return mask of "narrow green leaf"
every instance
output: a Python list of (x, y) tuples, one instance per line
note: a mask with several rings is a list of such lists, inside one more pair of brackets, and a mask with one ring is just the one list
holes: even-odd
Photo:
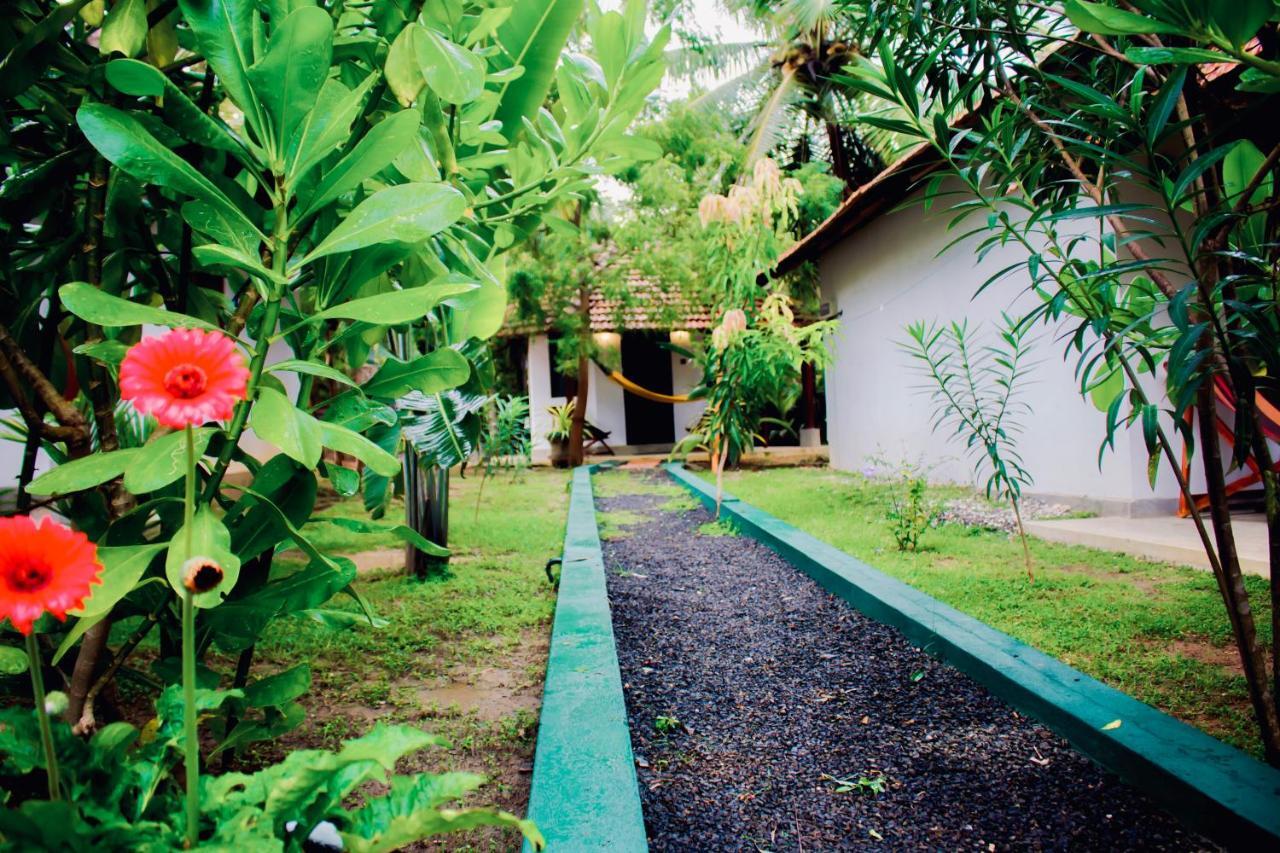
[(136, 461), (141, 451), (135, 448), (106, 452), (99, 452), (64, 463), (34, 479), (27, 488), (32, 494), (51, 495), (69, 494), (91, 488), (120, 476)]
[(74, 282), (59, 287), (59, 296), (64, 308), (87, 322), (106, 327), (120, 327), (150, 324), (174, 328), (196, 328), (221, 332), (217, 326), (187, 315), (133, 302), (107, 293), (89, 284)]
[(329, 422), (319, 421), (322, 441), (325, 446), (342, 453), (351, 455), (368, 465), (374, 472), (387, 477), (394, 476), (400, 472), (401, 465), (398, 459), (361, 434)]
[(316, 6), (302, 6), (293, 11), (274, 29), (264, 57), (246, 71), (248, 79), (271, 122), (277, 152), (283, 153), (306, 115), (315, 107), (319, 93), (328, 75), (332, 59), (333, 29), (329, 14)]
[(461, 281), (436, 283), (393, 291), (358, 299), (332, 306), (313, 316), (313, 320), (344, 319), (355, 320), (378, 325), (397, 325), (414, 321), (424, 316), (443, 300), (478, 289), (478, 285), (473, 282)]

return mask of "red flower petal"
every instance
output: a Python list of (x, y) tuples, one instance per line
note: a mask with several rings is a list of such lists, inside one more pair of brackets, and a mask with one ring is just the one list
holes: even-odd
[(27, 516), (0, 518), (0, 619), (7, 618), (23, 634), (30, 634), (34, 621), (46, 612), (63, 621), (68, 610), (81, 606), (90, 593), (92, 584), (99, 583), (103, 568), (98, 559), (96, 547), (82, 534), (46, 517), (38, 523)]
[[(195, 329), (176, 329), (159, 336), (146, 338), (130, 349), (120, 368), (119, 381), (122, 397), (132, 402), (139, 411), (152, 415), (163, 425), (174, 428), (231, 418), (236, 401), (245, 399), (249, 372), (232, 340), (223, 334)], [(174, 381), (173, 375), (180, 375), (183, 381)]]

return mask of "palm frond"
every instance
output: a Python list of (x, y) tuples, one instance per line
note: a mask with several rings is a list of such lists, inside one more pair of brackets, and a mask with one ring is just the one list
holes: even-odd
[(795, 71), (783, 66), (779, 82), (751, 121), (745, 139), (744, 168), (748, 169), (758, 160), (774, 149), (782, 139), (788, 124), (787, 112), (801, 94), (797, 85)]

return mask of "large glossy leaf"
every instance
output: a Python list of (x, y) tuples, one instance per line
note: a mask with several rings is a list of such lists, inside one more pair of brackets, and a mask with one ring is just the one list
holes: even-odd
[(142, 325), (156, 325), (173, 328), (200, 328), (210, 331), (221, 331), (217, 326), (187, 315), (133, 302), (107, 293), (94, 286), (79, 282), (74, 282), (60, 286), (58, 292), (64, 308), (87, 322), (106, 327), (116, 327)]
[(471, 337), (482, 340), (487, 340), (497, 333), (505, 318), (507, 303), (506, 289), (496, 282), (482, 282), (477, 288), (447, 300), (446, 304), (455, 309), (450, 316), (451, 340), (463, 341)]
[(306, 115), (316, 106), (317, 97), (327, 77), (332, 59), (333, 29), (329, 13), (313, 6), (304, 6), (291, 12), (273, 32), (265, 55), (247, 71), (247, 76), (271, 123), (277, 151), (283, 152)]
[(145, 0), (116, 0), (107, 15), (99, 36), (99, 49), (102, 55), (109, 56), (115, 52), (130, 57), (137, 55), (145, 45), (148, 28)]
[(342, 453), (351, 455), (363, 462), (380, 475), (389, 477), (397, 474), (400, 469), (400, 461), (395, 457), (361, 434), (329, 422), (319, 420), (322, 441), (325, 446)]
[(456, 387), (466, 382), (470, 375), (470, 366), (465, 357), (451, 349), (440, 349), (408, 361), (389, 358), (362, 388), (367, 396), (391, 399), (397, 398), (414, 391), (429, 395)]
[(184, 20), (195, 34), (199, 52), (214, 70), (223, 87), (245, 114), (251, 124), (261, 132), (263, 128), (263, 119), (249, 82), (247, 71), (254, 62), (253, 45), (254, 34), (261, 29), (256, 20), (258, 12), (254, 0), (178, 0)]
[(326, 173), (308, 202), (302, 218), (319, 209), (340, 196), (357, 188), (364, 181), (389, 166), (402, 151), (416, 139), (421, 120), (416, 110), (403, 110), (376, 124), (353, 149)]
[(299, 409), (281, 392), (266, 386), (259, 389), (258, 398), (251, 412), (251, 426), (257, 435), (306, 467), (314, 467), (319, 461), (323, 449), (319, 422), (311, 415)]
[(378, 243), (391, 242), (416, 243), (437, 233), (455, 223), (465, 211), (466, 203), (461, 193), (447, 184), (412, 183), (386, 188), (374, 194), (359, 205), (314, 249), (302, 260), (304, 264), (326, 255), (354, 250)]
[(100, 452), (67, 462), (36, 478), (29, 484), (28, 489), (32, 494), (48, 495), (67, 494), (91, 488), (121, 475), (135, 462), (141, 451), (136, 448), (107, 452)]
[(499, 89), (499, 103), (496, 118), (502, 122), (504, 135), (510, 140), (522, 126), (523, 119), (532, 117), (544, 101), (554, 76), (555, 69), (569, 36), (583, 9), (584, 0), (541, 0), (537, 2), (516, 3), (510, 16), (497, 32), (497, 38), (503, 49), (502, 67), (522, 66), (526, 71), (517, 78), (503, 83)]
[(432, 30), (421, 26), (415, 30), (414, 46), (415, 56), (427, 85), (443, 102), (460, 105), (469, 103), (477, 98), (483, 90), (486, 67), (485, 61), (471, 51), (444, 38)]
[(184, 593), (183, 578), (186, 561), (195, 555), (215, 560), (222, 568), (224, 575), (222, 583), (215, 589), (194, 596), (193, 601), (197, 608), (215, 608), (233, 590), (239, 575), (240, 560), (231, 550), (231, 539), (229, 531), (220, 519), (207, 507), (200, 507), (192, 521), (189, 550), (186, 526), (178, 529), (169, 545), (165, 566), (167, 579), (174, 590), (180, 596)]
[(299, 359), (290, 359), (267, 366), (268, 372), (291, 372), (319, 377), (350, 386), (356, 387), (356, 381), (338, 369), (323, 363)]
[(333, 79), (326, 80), (321, 89), (315, 105), (289, 141), (287, 157), (287, 173), (295, 183), (313, 167), (347, 140), (352, 123), (359, 114), (371, 88), (380, 76), (376, 74), (369, 74), (358, 86), (349, 90), (341, 83)]
[(100, 103), (86, 103), (77, 111), (77, 123), (91, 144), (108, 160), (127, 173), (141, 181), (162, 186), (204, 201), (240, 225), (262, 235), (250, 219), (220, 190), (201, 173), (154, 138), (139, 121), (127, 113)]
[(150, 97), (160, 99), (165, 117), (171, 127), (189, 140), (205, 146), (241, 155), (243, 151), (239, 143), (224, 126), (215, 121), (188, 98), (166, 75), (153, 65), (133, 59), (117, 59), (107, 64), (105, 71), (107, 81), (120, 92), (137, 97)]
[[(159, 489), (182, 478), (186, 470), (186, 444), (184, 431), (174, 431), (150, 442), (141, 449), (124, 473), (124, 486), (134, 494), (142, 494)], [(196, 458), (200, 458), (217, 429), (204, 427), (193, 430), (193, 441)]]
[(166, 548), (165, 543), (120, 547), (99, 547), (98, 556), (103, 566), (100, 584), (93, 587), (90, 595), (78, 609), (67, 611), (72, 615), (85, 619), (90, 619), (104, 615), (119, 601), (134, 589), (156, 555)]
[(317, 485), (315, 473), (281, 453), (266, 461), (255, 474), (252, 487), (262, 498), (247, 494), (241, 497), (228, 512), (225, 520), (232, 535), (233, 550), (246, 562), (290, 537), (289, 523), (298, 528), (306, 523), (315, 504)]
[(477, 289), (477, 285), (473, 282), (462, 280), (427, 284), (423, 286), (388, 292), (335, 305), (313, 316), (313, 320), (348, 319), (380, 325), (397, 325), (418, 320), (443, 301)]
[(456, 391), (428, 395), (416, 394), (407, 395), (398, 402), (401, 408), (412, 413), (406, 420), (402, 428), (404, 435), (417, 453), (422, 464), (448, 468), (460, 464), (470, 456), (478, 441), (481, 428), (480, 409), (488, 398), (482, 395), (466, 394)]

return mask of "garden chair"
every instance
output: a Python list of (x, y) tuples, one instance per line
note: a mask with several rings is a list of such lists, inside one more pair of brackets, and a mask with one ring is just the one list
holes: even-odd
[(584, 438), (584, 454), (589, 453), (598, 445), (602, 452), (611, 456), (616, 454), (607, 443), (606, 439), (611, 436), (611, 431), (605, 431), (588, 421), (583, 424)]

